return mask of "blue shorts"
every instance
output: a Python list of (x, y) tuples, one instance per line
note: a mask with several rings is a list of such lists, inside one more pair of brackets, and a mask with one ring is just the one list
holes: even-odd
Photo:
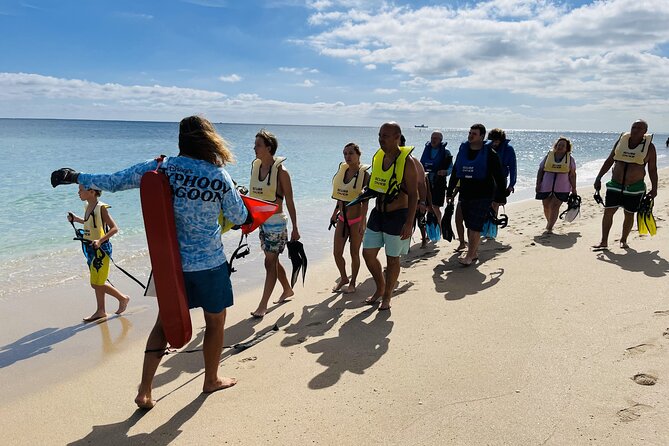
[(189, 308), (194, 308), (201, 307), (205, 311), (209, 313), (219, 313), (228, 307), (233, 306), (233, 292), (228, 270), (228, 263), (226, 262), (221, 265), (213, 269), (183, 273), (187, 297), (188, 297)]
[(397, 257), (407, 254), (410, 246), (410, 238), (402, 240), (399, 235), (392, 235), (378, 231), (374, 231), (368, 228), (366, 228), (363, 239), (363, 249), (367, 248), (371, 249), (385, 247), (386, 256), (391, 257)]

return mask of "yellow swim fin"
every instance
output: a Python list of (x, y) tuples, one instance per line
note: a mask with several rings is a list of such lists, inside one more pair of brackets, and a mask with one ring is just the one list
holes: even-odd
[(649, 235), (654, 236), (656, 233), (656, 223), (652, 212), (654, 201), (647, 193), (641, 200), (637, 213), (637, 226), (640, 235)]
[(645, 218), (644, 216), (646, 226), (648, 230), (648, 233), (652, 236), (656, 235), (656, 223), (653, 215), (652, 212), (645, 214)]
[(639, 235), (648, 235), (649, 231), (648, 232), (648, 228), (646, 225), (645, 217), (645, 213), (641, 212), (637, 212), (637, 223), (638, 231)]

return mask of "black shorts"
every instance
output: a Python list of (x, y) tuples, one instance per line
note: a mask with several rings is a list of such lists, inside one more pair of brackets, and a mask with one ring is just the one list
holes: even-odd
[(446, 177), (436, 175), (434, 182), (430, 184), (430, 188), (432, 203), (435, 206), (440, 207), (444, 205), (446, 190)]
[(644, 195), (645, 194), (637, 194), (633, 195), (624, 193), (619, 191), (611, 190), (607, 189), (605, 197), (605, 208), (612, 208), (623, 207), (624, 210), (629, 213), (634, 213), (638, 211), (639, 205)]
[(398, 236), (400, 235), (408, 214), (408, 209), (404, 208), (384, 213), (374, 208), (370, 215), (366, 226), (371, 230), (377, 232), (382, 232), (386, 234)]
[(476, 199), (472, 200), (460, 200), (459, 202), (462, 212), (465, 226), (472, 231), (481, 232), (483, 228), (483, 225), (487, 217), (492, 204), (492, 199)]
[(568, 201), (569, 193), (567, 192), (555, 192), (549, 191), (551, 192), (537, 192), (535, 198), (538, 200), (543, 200), (550, 197), (552, 195), (562, 202), (566, 202)]

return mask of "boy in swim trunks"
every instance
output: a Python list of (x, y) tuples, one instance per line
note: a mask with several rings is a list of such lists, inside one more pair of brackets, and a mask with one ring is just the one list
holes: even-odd
[(101, 190), (87, 189), (83, 185), (79, 185), (78, 195), (81, 200), (87, 203), (85, 210), (84, 219), (70, 212), (67, 217), (69, 222), (76, 222), (84, 225), (82, 235), (85, 240), (82, 247), (90, 270), (90, 283), (95, 292), (97, 304), (97, 309), (90, 317), (84, 318), (84, 322), (90, 322), (101, 319), (107, 316), (105, 308), (105, 295), (108, 294), (116, 298), (119, 302), (119, 307), (115, 314), (122, 314), (126, 309), (130, 298), (123, 294), (110, 284), (106, 283), (108, 277), (112, 247), (109, 239), (118, 232), (118, 227), (108, 211), (109, 205), (99, 201)]
[(652, 134), (647, 134), (648, 124), (642, 120), (638, 120), (633, 123), (629, 133), (623, 133), (613, 147), (608, 157), (603, 164), (594, 182), (594, 187), (597, 192), (601, 189), (601, 178), (613, 167), (611, 182), (606, 183), (605, 208), (602, 223), (602, 236), (600, 242), (593, 246), (593, 250), (603, 250), (608, 248), (608, 237), (613, 221), (613, 217), (620, 206), (624, 208), (624, 218), (620, 242), (620, 248), (628, 248), (627, 240), (634, 222), (634, 215), (637, 210), (641, 200), (646, 193), (645, 176), (647, 167), (652, 189), (646, 194), (653, 198), (657, 195), (658, 185), (658, 179), (656, 159), (656, 149), (652, 142)]
[(284, 212), (284, 202), (292, 224), (292, 229), (290, 240), (299, 240), (300, 236), (297, 224), (297, 218), (290, 175), (288, 171), (282, 164), (284, 158), (276, 156), (278, 141), (275, 135), (263, 129), (256, 134), (254, 149), (256, 158), (253, 164), (249, 190), (249, 196), (262, 199), (278, 204), (276, 213), (260, 226), (259, 236), (265, 256), (264, 264), (266, 273), (263, 293), (257, 309), (250, 314), (255, 318), (262, 318), (266, 314), (269, 300), (277, 281), (281, 284), (283, 289), (277, 303), (287, 302), (294, 294), (285, 270), (279, 259), (279, 255), (284, 251), (288, 239), (287, 224), (287, 217)]

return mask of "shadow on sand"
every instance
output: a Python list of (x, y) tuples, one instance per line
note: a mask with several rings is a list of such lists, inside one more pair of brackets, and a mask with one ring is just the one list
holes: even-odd
[(495, 285), (500, 281), (504, 273), (504, 268), (499, 268), (488, 275), (484, 274), (478, 269), (481, 264), (491, 260), (501, 252), (508, 251), (510, 247), (493, 240), (487, 240), (486, 245), (487, 249), (481, 249), (479, 252), (479, 259), (477, 263), (467, 267), (460, 264), (457, 259), (462, 254), (458, 253), (454, 253), (447, 259), (441, 261), (441, 263), (436, 265), (433, 270), (433, 280), (436, 292), (443, 293), (446, 300), (459, 300), (468, 296), (471, 296)]
[(197, 413), (208, 396), (207, 394), (200, 394), (196, 399), (179, 411), (167, 421), (152, 432), (146, 433), (140, 433), (132, 436), (128, 435), (130, 430), (138, 423), (147, 412), (142, 410), (136, 410), (126, 421), (105, 425), (93, 426), (92, 431), (82, 439), (69, 443), (70, 446), (97, 445), (138, 445), (142, 444), (161, 445), (168, 445), (175, 441), (182, 432), (180, 428)]
[(639, 272), (644, 274), (649, 277), (654, 277), (658, 278), (666, 276), (669, 272), (669, 262), (665, 259), (659, 256), (659, 251), (649, 251), (639, 252), (631, 248), (627, 248), (625, 253), (621, 254), (617, 254), (607, 250), (597, 252), (597, 259), (607, 263), (616, 265), (625, 270), (632, 272)]
[[(316, 361), (327, 368), (311, 380), (308, 385), (310, 389), (322, 389), (335, 385), (345, 372), (361, 374), (379, 360), (388, 350), (390, 342), (388, 338), (394, 323), (388, 320), (391, 311), (376, 311), (373, 307), (358, 314), (343, 324), (339, 330), (338, 336), (320, 340), (305, 347), (309, 353), (320, 354)], [(371, 316), (373, 318), (368, 322), (364, 321)]]
[(551, 234), (546, 234), (538, 235), (534, 237), (534, 242), (543, 246), (556, 248), (557, 249), (568, 249), (574, 246), (581, 235), (579, 232), (568, 232), (570, 233), (560, 234), (555, 233)]
[[(58, 328), (49, 327), (36, 331), (0, 348), (0, 368), (8, 367), (18, 362), (52, 351), (55, 345), (64, 341), (82, 332), (96, 328), (100, 329), (103, 351), (108, 352), (114, 351), (117, 345), (125, 339), (132, 325), (129, 320), (121, 315), (114, 315), (103, 320), (90, 323), (79, 323), (70, 327)], [(118, 319), (121, 325), (121, 332), (116, 339), (112, 339), (109, 324)]]

